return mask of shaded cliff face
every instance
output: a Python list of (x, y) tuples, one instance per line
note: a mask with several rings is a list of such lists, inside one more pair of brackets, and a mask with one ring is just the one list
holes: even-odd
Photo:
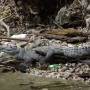
[(15, 0), (15, 2), (18, 8), (21, 9), (22, 7), (22, 11), (18, 11), (21, 12), (26, 15), (30, 17), (31, 15), (29, 14), (36, 15), (36, 14), (41, 18), (41, 22), (42, 21), (48, 20), (46, 19), (51, 16), (55, 16), (58, 10), (62, 7), (66, 5), (67, 5), (67, 6), (71, 4), (74, 0)]

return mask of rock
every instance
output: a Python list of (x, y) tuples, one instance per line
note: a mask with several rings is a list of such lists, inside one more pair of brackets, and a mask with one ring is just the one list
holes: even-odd
[(88, 14), (90, 14), (90, 4), (89, 4), (86, 9)]
[(82, 72), (84, 73), (78, 75), (79, 77), (84, 78), (90, 78), (90, 73), (86, 73)]
[(4, 52), (0, 52), (0, 58), (4, 56)]
[(81, 0), (81, 4), (83, 8), (87, 8), (88, 4), (88, 0)]
[[(82, 13), (82, 7), (81, 4), (78, 1), (77, 2), (73, 2), (73, 4), (70, 5), (67, 9), (66, 7), (63, 7), (58, 12), (57, 16), (56, 16), (55, 20), (56, 22), (59, 26), (62, 26), (63, 28), (70, 28), (70, 27), (74, 27), (74, 28), (79, 26), (85, 26), (85, 20), (82, 17), (83, 16), (83, 13)], [(76, 0), (75, 0), (76, 1)], [(78, 3), (77, 2), (78, 2)]]
[(68, 8), (65, 7), (61, 8), (58, 12), (58, 13), (55, 19), (55, 21), (58, 23), (56, 24), (63, 25), (69, 23), (69, 17), (67, 15), (67, 9)]
[(86, 20), (86, 25), (87, 31), (90, 31), (90, 15)]
[(6, 67), (8, 68), (3, 68), (2, 73), (13, 72), (15, 72), (16, 71), (14, 67)]

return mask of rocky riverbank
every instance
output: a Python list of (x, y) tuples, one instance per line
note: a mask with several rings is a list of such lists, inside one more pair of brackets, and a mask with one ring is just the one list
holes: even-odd
[(43, 70), (37, 69), (35, 68), (30, 70), (30, 75), (41, 77), (49, 78), (54, 79), (70, 80), (75, 81), (84, 82), (90, 84), (90, 66), (86, 64), (79, 63), (75, 64), (77, 63), (67, 63), (65, 64), (59, 64), (59, 66), (58, 67), (54, 69), (55, 68), (49, 68), (49, 70)]
[[(23, 34), (15, 35), (11, 36), (11, 38), (22, 40), (22, 39), (25, 40), (27, 39), (29, 41), (23, 41), (11, 40), (7, 42), (6, 40), (2, 39), (1, 44), (1, 46), (6, 47), (8, 49), (15, 50), (16, 47), (19, 48), (23, 46), (25, 46), (25, 49), (28, 50), (39, 46), (48, 46), (52, 45), (56, 47), (58, 46), (67, 47), (78, 47), (80, 48), (85, 47), (89, 47), (90, 45), (90, 36), (88, 34), (90, 33), (82, 33), (82, 31), (74, 29), (62, 29), (64, 30), (56, 29), (52, 29), (51, 31), (49, 27), (49, 30), (44, 31), (42, 30), (31, 29), (31, 32), (27, 34)], [(78, 81), (83, 82), (89, 84), (90, 84), (90, 58), (84, 59), (86, 60), (82, 59), (84, 60), (80, 62), (68, 63), (67, 62), (50, 65), (47, 66), (49, 67), (44, 67), (44, 71), (43, 68), (38, 67), (36, 66), (32, 68), (31, 66), (30, 69), (28, 73), (28, 75), (39, 77), (41, 77), (53, 79), (71, 80), (73, 81), (73, 80), (77, 82)], [(1, 49), (0, 58), (0, 69), (1, 73), (10, 72), (15, 72), (20, 71), (19, 66), (19, 64), (22, 62), (18, 62), (18, 61), (14, 55), (8, 55), (10, 54), (3, 52)], [(59, 36), (63, 36), (57, 40), (56, 38), (49, 38), (43, 37), (48, 34), (51, 36), (54, 35)], [(74, 39), (72, 40), (76, 41), (78, 40), (75, 44), (69, 43), (68, 44), (67, 40), (71, 40), (73, 37)], [(86, 40), (82, 42), (80, 39), (80, 42), (78, 39), (77, 37), (83, 38), (81, 37), (86, 37)], [(64, 40), (61, 38), (65, 37)], [(69, 39), (68, 38), (69, 36)], [(63, 59), (62, 60), (63, 62)]]
[[(70, 80), (79, 81), (85, 83), (90, 84), (90, 62), (89, 60), (85, 60), (85, 61), (73, 63), (64, 63), (64, 64), (62, 63), (50, 65), (46, 68), (45, 67), (43, 71), (43, 68), (37, 67), (32, 68), (32, 66), (30, 69), (28, 73), (28, 75), (39, 77), (46, 78), (55, 79)], [(1, 62), (0, 70), (2, 73), (9, 72), (17, 72), (19, 70), (18, 67), (19, 63), (14, 61), (17, 61), (15, 57), (11, 55), (11, 56), (6, 53), (2, 52), (0, 54), (0, 64)], [(38, 39), (36, 43), (34, 42), (35, 44), (30, 44), (31, 49), (33, 46), (34, 45), (36, 44), (37, 45), (37, 43), (41, 45), (41, 46), (45, 45), (49, 45), (53, 44), (55, 46), (62, 44), (60, 45), (65, 46), (70, 46), (73, 44), (68, 44), (64, 42), (62, 43), (61, 41), (57, 40), (52, 40), (42, 39)], [(90, 44), (88, 42), (86, 46)], [(81, 45), (82, 47), (82, 44), (78, 44)], [(85, 45), (84, 42), (83, 45)], [(11, 46), (13, 46), (12, 44)], [(28, 44), (27, 46), (29, 46)], [(3, 66), (2, 64), (3, 62)], [(39, 41), (41, 42), (38, 42)]]

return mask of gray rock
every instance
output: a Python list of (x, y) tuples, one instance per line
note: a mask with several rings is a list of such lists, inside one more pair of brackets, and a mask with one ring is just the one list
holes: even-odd
[(58, 12), (57, 17), (56, 15), (55, 21), (58, 23), (56, 24), (63, 25), (67, 23), (69, 23), (69, 18), (67, 14), (67, 9), (68, 8), (65, 7), (61, 8)]

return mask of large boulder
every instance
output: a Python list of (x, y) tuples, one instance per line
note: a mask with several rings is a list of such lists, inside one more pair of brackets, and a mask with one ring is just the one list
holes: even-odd
[(82, 6), (78, 1), (77, 3), (76, 0), (75, 0), (76, 1), (74, 2), (67, 8), (66, 6), (61, 8), (58, 12), (57, 17), (56, 15), (55, 21), (58, 25), (63, 26), (65, 28), (71, 27), (84, 26), (85, 24), (84, 15), (82, 11), (83, 10)]

